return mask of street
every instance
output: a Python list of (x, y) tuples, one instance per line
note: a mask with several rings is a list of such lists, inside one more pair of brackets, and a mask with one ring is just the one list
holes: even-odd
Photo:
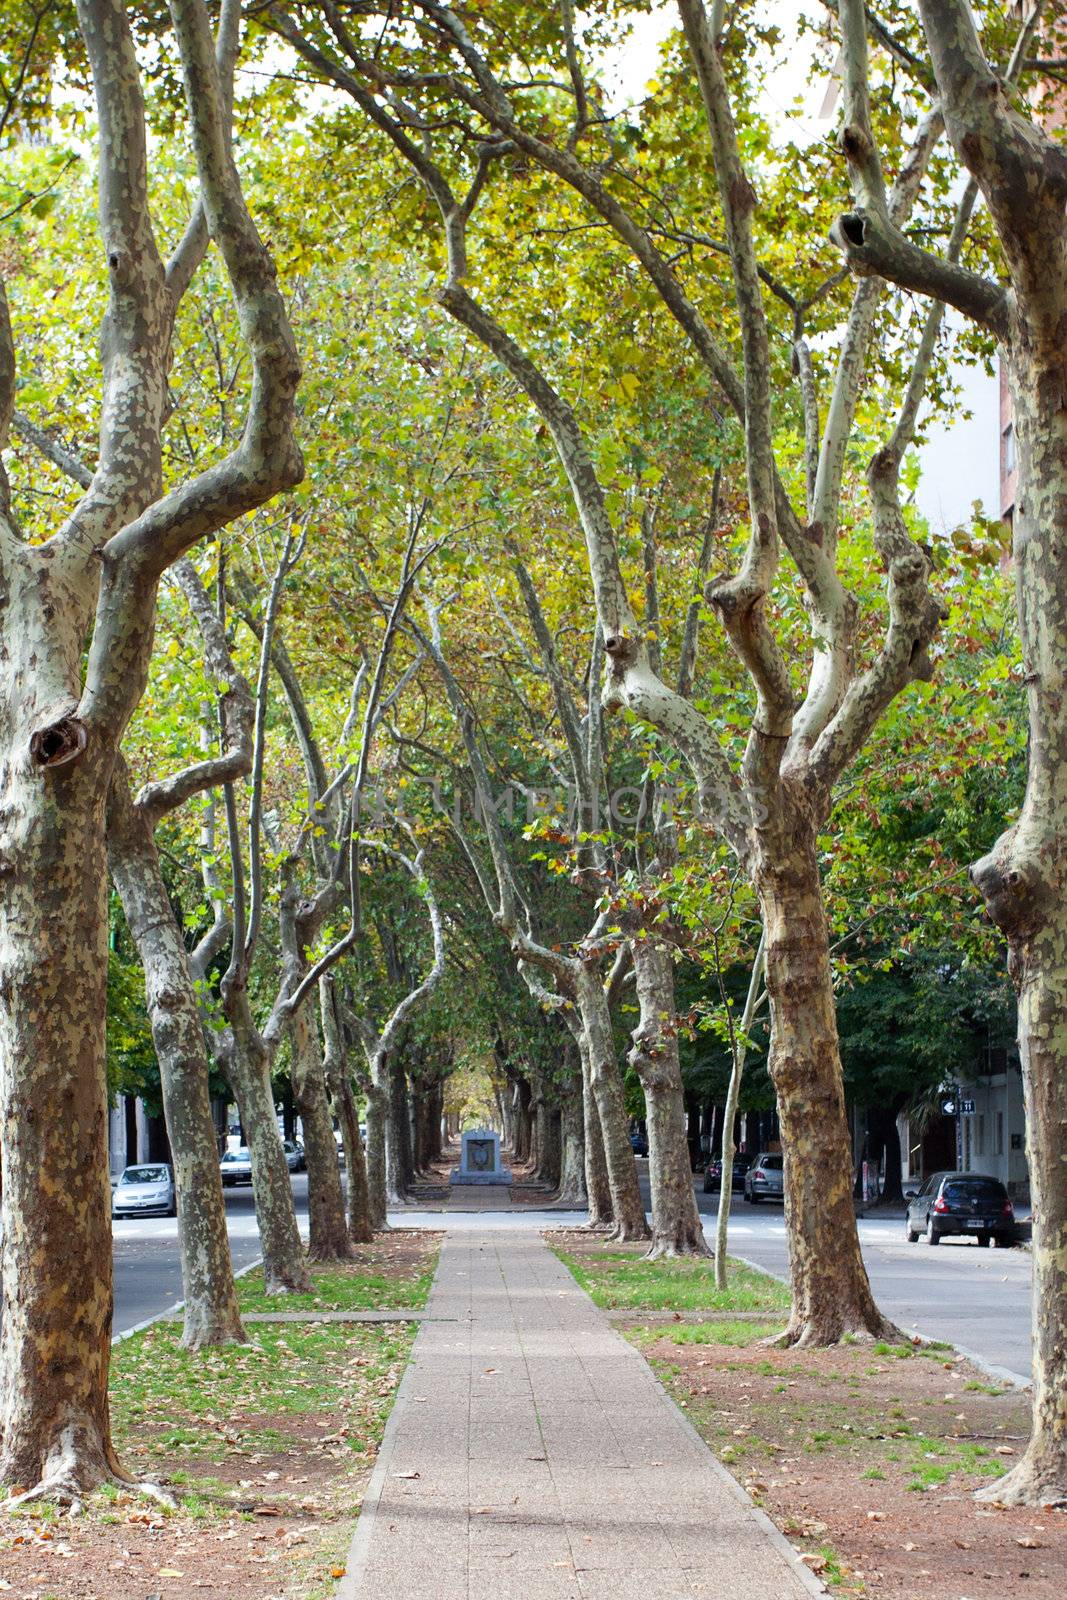
[[(906, 1331), (953, 1342), (990, 1365), (1027, 1378), (1030, 1373), (1030, 1254), (1023, 1250), (983, 1250), (971, 1241), (944, 1240), (937, 1249), (906, 1242), (902, 1220), (865, 1218), (858, 1223), (861, 1244), (877, 1301)], [(123, 1332), (168, 1308), (182, 1298), (176, 1222), (165, 1217), (115, 1223), (115, 1332)], [(751, 1207), (735, 1196), (731, 1209), (730, 1252), (784, 1278), (788, 1272), (783, 1210), (777, 1203)], [(238, 1270), (254, 1262), (260, 1253), (250, 1186), (225, 1191), (234, 1263)], [(553, 1227), (583, 1220), (579, 1213), (539, 1212), (523, 1207), (520, 1213), (449, 1213), (449, 1227), (492, 1226), (495, 1222)], [(413, 1211), (394, 1214), (390, 1219), (399, 1226), (439, 1226), (440, 1212)], [(293, 1178), (294, 1197), (302, 1227), (307, 1225), (307, 1177), (301, 1173)], [(697, 1193), (708, 1236), (713, 1235), (718, 1196)], [(638, 1162), (647, 1201), (647, 1162)]]
[[(147, 1217), (142, 1219), (113, 1221), (114, 1255), (114, 1333), (123, 1333), (167, 1309), (183, 1298), (175, 1218)], [(236, 1272), (258, 1260), (260, 1252), (251, 1185), (224, 1189), (232, 1256)], [(307, 1175), (295, 1174), (292, 1179), (294, 1199), (302, 1230), (306, 1233), (307, 1207)]]

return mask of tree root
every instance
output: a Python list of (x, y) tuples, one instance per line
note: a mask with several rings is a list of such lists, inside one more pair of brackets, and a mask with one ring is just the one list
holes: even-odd
[(606, 1238), (611, 1242), (626, 1243), (647, 1241), (652, 1238), (651, 1231), (645, 1222), (641, 1224), (617, 1222), (611, 1226)]
[(915, 1342), (909, 1335), (886, 1319), (879, 1319), (873, 1328), (860, 1320), (844, 1322), (836, 1318), (830, 1323), (821, 1323), (808, 1319), (803, 1322), (792, 1322), (779, 1334), (769, 1336), (758, 1342), (765, 1348), (789, 1349), (794, 1348), (830, 1348), (846, 1342), (865, 1345), (881, 1342), (910, 1345)]
[(709, 1259), (715, 1255), (703, 1237), (680, 1240), (673, 1236), (657, 1236), (653, 1234), (649, 1249), (644, 1253), (644, 1260), (696, 1258)]
[(357, 1259), (354, 1247), (346, 1232), (346, 1238), (343, 1244), (335, 1243), (325, 1246), (313, 1248), (309, 1247), (307, 1257), (309, 1261), (317, 1263), (342, 1263), (351, 1262)]
[(59, 1444), (49, 1456), (44, 1473), (38, 1483), (9, 1497), (0, 1504), (0, 1510), (9, 1512), (24, 1506), (47, 1501), (67, 1507), (69, 1516), (79, 1516), (85, 1500), (95, 1489), (107, 1484), (150, 1498), (170, 1510), (178, 1508), (175, 1496), (161, 1484), (152, 1481), (129, 1478), (115, 1466), (105, 1464), (101, 1459), (89, 1460), (76, 1449), (75, 1430), (72, 1426), (64, 1429)]
[(1016, 1507), (1067, 1509), (1067, 1456), (1062, 1452), (1048, 1453), (1029, 1449), (1005, 1476), (984, 1486), (973, 1495), (976, 1500)]

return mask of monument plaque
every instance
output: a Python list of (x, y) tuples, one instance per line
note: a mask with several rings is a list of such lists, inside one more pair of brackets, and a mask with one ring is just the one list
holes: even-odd
[(457, 1185), (472, 1184), (507, 1185), (512, 1181), (512, 1173), (501, 1164), (499, 1135), (491, 1130), (480, 1129), (463, 1132), (461, 1142), (461, 1159), (459, 1167), (453, 1170), (450, 1176), (450, 1182)]

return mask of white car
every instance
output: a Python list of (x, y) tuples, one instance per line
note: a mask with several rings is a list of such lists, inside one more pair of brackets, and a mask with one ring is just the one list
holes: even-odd
[(241, 1147), (236, 1150), (227, 1151), (220, 1162), (220, 1172), (223, 1186), (252, 1183), (252, 1166), (250, 1152), (247, 1147)]
[(177, 1215), (177, 1196), (172, 1168), (167, 1164), (154, 1163), (129, 1166), (124, 1169), (112, 1194), (112, 1217), (128, 1217), (153, 1214), (159, 1214), (172, 1217)]

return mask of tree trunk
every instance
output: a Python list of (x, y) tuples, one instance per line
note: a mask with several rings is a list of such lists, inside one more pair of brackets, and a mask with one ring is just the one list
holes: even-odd
[(1067, 1504), (1067, 1029), (1067, 794), (1063, 785), (1067, 759), (1067, 446), (1063, 425), (1065, 363), (1061, 314), (1037, 319), (1008, 357), (1019, 460), (1014, 537), (1017, 600), (1029, 710), (1030, 745), (1027, 790), (1019, 819), (971, 871), (991, 916), (1007, 938), (1009, 970), (1018, 994), (1018, 1032), (1027, 1118), (1027, 1147), (1033, 1208), (1032, 1286), (1034, 1387), (1031, 1438), (1022, 1457), (1006, 1477), (989, 1486), (988, 1497), (1009, 1504)]
[(574, 1074), (562, 1092), (561, 1119), (561, 1157), (559, 1186), (555, 1197), (557, 1201), (577, 1209), (586, 1206), (588, 1199), (585, 1168), (585, 1142), (582, 1083), (579, 1074)]
[(541, 1099), (538, 1109), (538, 1145), (539, 1155), (537, 1178), (553, 1189), (558, 1188), (561, 1171), (561, 1121), (559, 1107), (548, 1104), (542, 1091)]
[(644, 1211), (628, 1129), (622, 1081), (617, 1062), (609, 1008), (598, 967), (592, 962), (578, 967), (577, 992), (580, 1013), (588, 1041), (590, 1082), (598, 1113), (614, 1218), (612, 1236), (622, 1241), (648, 1239), (650, 1234)]
[(514, 1152), (517, 1165), (525, 1165), (530, 1158), (532, 1147), (532, 1135), (530, 1109), (531, 1091), (528, 1082), (523, 1078), (515, 1078), (515, 1109), (516, 1123)]
[(826, 917), (822, 901), (814, 826), (785, 798), (788, 819), (777, 831), (773, 860), (757, 874), (766, 938), (766, 984), (771, 1010), (770, 1073), (776, 1089), (785, 1160), (785, 1217), (791, 1269), (793, 1308), (785, 1339), (788, 1344), (827, 1345), (840, 1341), (845, 1334), (898, 1339), (903, 1335), (879, 1312), (871, 1293), (859, 1243), (852, 1193), (851, 1143), (845, 1110)]
[[(731, 1029), (731, 1072), (721, 1124), (720, 1149), (721, 1153), (720, 1192), (716, 1223), (715, 1262), (716, 1288), (722, 1291), (727, 1288), (727, 1247), (730, 1210), (732, 1204), (736, 1120), (747, 1053), (747, 1038), (750, 1033), (765, 972), (765, 938), (761, 935), (751, 971), (747, 994), (738, 1029)], [(714, 1117), (710, 1152), (715, 1150)]]
[(579, 1046), (582, 1065), (583, 1140), (588, 1213), (588, 1228), (592, 1231), (607, 1231), (615, 1225), (599, 1115), (592, 1086), (588, 1043), (579, 1022)]
[(435, 1163), (443, 1159), (443, 1132), (442, 1127), (444, 1115), (444, 1084), (439, 1078), (435, 1083), (433, 1091), (429, 1154), (431, 1162)]
[(878, 1204), (897, 1207), (903, 1205), (902, 1156), (897, 1116), (900, 1105), (900, 1097), (894, 1097), (889, 1104), (872, 1108), (868, 1110), (869, 1157), (882, 1164), (884, 1176)]
[(334, 1105), (340, 1122), (345, 1152), (347, 1187), (347, 1229), (353, 1243), (369, 1243), (374, 1239), (370, 1211), (370, 1197), (364, 1146), (360, 1130), (356, 1100), (346, 1077), (342, 1077), (333, 1094)]
[(354, 1244), (371, 1242), (373, 1238), (364, 1148), (360, 1130), (357, 1105), (350, 1078), (344, 1037), (337, 1011), (333, 977), (328, 973), (320, 981), (320, 1009), (325, 1043), (324, 1070), (328, 1091), (340, 1125), (345, 1155), (346, 1177), (346, 1218), (349, 1237)]
[(44, 771), (31, 762), (23, 742), (17, 762), (9, 748), (2, 775), (3, 895), (0, 905), (0, 1136), (3, 1311), (0, 1335), (0, 1401), (4, 1426), (0, 1481), (74, 1499), (120, 1471), (111, 1440), (107, 1390), (112, 1312), (112, 1251), (106, 1127), (105, 1020), (107, 964), (106, 869), (103, 784), (89, 753), (75, 765)]
[(134, 806), (121, 761), (112, 781), (107, 812), (109, 865), (145, 973), (147, 1006), (160, 1073), (164, 1111), (170, 1141), (178, 1200), (178, 1233), (184, 1301), (183, 1344), (191, 1350), (246, 1341), (236, 1297), (214, 1122), (209, 1093), (209, 1070), (198, 1000), (184, 944), (162, 877), (150, 823)]
[(386, 1096), (385, 1176), (387, 1208), (395, 1208), (406, 1203), (408, 1174), (407, 1148), (409, 1127), (407, 1113), (406, 1077), (400, 1057), (394, 1053), (389, 1057), (385, 1084)]
[(289, 1025), (292, 1057), (290, 1074), (294, 1100), (302, 1123), (308, 1179), (309, 1235), (308, 1258), (315, 1261), (341, 1261), (353, 1259), (353, 1253), (347, 1225), (337, 1150), (327, 1096), (327, 1086), (317, 1027), (306, 1000), (297, 1010)]
[(367, 1090), (367, 1117), (366, 1169), (368, 1188), (368, 1207), (372, 1230), (376, 1232), (387, 1229), (386, 1129), (387, 1111), (386, 1063), (379, 1060), (376, 1052), (370, 1063), (370, 1080)]
[(264, 1287), (267, 1294), (312, 1292), (293, 1204), (291, 1182), (278, 1125), (270, 1077), (269, 1056), (248, 1015), (243, 991), (236, 999), (233, 1045), (224, 1066), (239, 1106), (241, 1121), (251, 1157), (254, 1202), (263, 1256)]
[(686, 1113), (675, 1020), (674, 972), (670, 952), (650, 938), (635, 938), (630, 942), (640, 1014), (629, 1059), (638, 1074), (645, 1094), (652, 1218), (652, 1241), (647, 1255), (651, 1258), (709, 1254), (697, 1205), (689, 1154)]

